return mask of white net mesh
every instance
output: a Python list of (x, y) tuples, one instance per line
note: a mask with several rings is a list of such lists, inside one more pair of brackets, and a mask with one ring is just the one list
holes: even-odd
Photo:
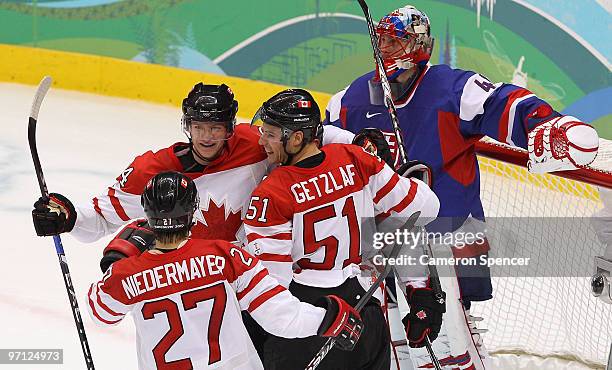
[[(493, 353), (512, 352), (548, 356), (570, 357), (594, 367), (601, 367), (606, 362), (612, 340), (612, 306), (593, 297), (590, 292), (590, 279), (586, 277), (529, 277), (513, 276), (510, 268), (502, 275), (510, 277), (493, 277), (494, 299), (485, 303), (475, 303), (472, 308), (474, 315), (484, 317), (489, 332), (484, 335), (485, 346)], [(481, 194), (486, 217), (572, 217), (585, 232), (562, 235), (564, 231), (547, 229), (544, 223), (539, 235), (523, 233), (518, 222), (506, 226), (516, 232), (518, 242), (530, 243), (539, 248), (559, 248), (553, 261), (546, 261), (537, 267), (543, 276), (560, 275), (559, 272), (575, 270), (593, 271), (594, 256), (602, 255), (605, 248), (592, 231), (588, 218), (603, 208), (597, 188), (587, 183), (565, 179), (552, 175), (536, 175), (528, 173), (526, 168), (479, 156), (481, 175)], [(601, 141), (599, 157), (592, 167), (606, 171), (612, 171), (612, 144), (608, 141)], [(556, 237), (570, 238), (572, 248), (561, 247), (551, 241)], [(512, 223), (512, 218), (506, 218), (504, 222)]]

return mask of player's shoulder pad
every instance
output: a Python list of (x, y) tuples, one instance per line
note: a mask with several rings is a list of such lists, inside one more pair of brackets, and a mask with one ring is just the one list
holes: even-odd
[[(291, 187), (295, 181), (290, 172), (290, 169), (282, 167), (277, 167), (267, 176), (265, 177), (253, 191), (251, 195), (251, 199), (255, 199), (252, 197), (258, 197), (260, 200), (265, 198), (269, 199), (268, 214), (277, 213), (287, 218), (292, 218), (294, 203), (292, 202), (293, 196), (291, 192)], [(244, 223), (249, 223), (252, 221), (244, 219)]]
[(476, 73), (469, 70), (465, 70), (458, 68), (453, 68), (445, 64), (439, 64), (437, 65), (433, 65), (429, 66), (428, 74), (429, 72), (433, 75), (446, 77), (453, 76), (460, 76), (466, 74), (466, 73), (470, 75)]
[(135, 256), (123, 258), (111, 264), (107, 270), (103, 275), (102, 279), (105, 283), (105, 285), (114, 285), (116, 281), (120, 281), (124, 278), (130, 275), (134, 265), (133, 257), (137, 257)]
[(229, 256), (230, 258), (237, 259), (237, 254), (236, 250), (241, 253), (246, 257), (249, 253), (241, 247), (230, 242), (225, 240), (211, 240), (210, 243), (213, 248), (219, 253), (219, 255), (225, 256)]
[(447, 91), (460, 90), (462, 89), (466, 82), (476, 72), (454, 68), (447, 65), (441, 64), (439, 65), (434, 65), (430, 66), (426, 74), (426, 78), (432, 82), (427, 84), (428, 88), (433, 88), (437, 87)]
[(272, 170), (268, 175), (263, 178), (253, 191), (252, 195), (268, 197), (271, 194), (277, 193), (286, 187), (283, 186), (284, 182), (287, 177), (283, 167), (279, 167)]
[(224, 240), (215, 240), (210, 244), (214, 244), (213, 248), (218, 256), (225, 258), (226, 262), (223, 267), (224, 274), (232, 281), (243, 272), (253, 267), (257, 264), (258, 260), (241, 247)]
[(375, 159), (379, 157), (377, 157), (373, 154), (366, 151), (362, 146), (353, 144), (337, 143), (330, 143), (325, 146), (326, 150), (326, 153), (328, 153), (334, 157), (339, 156), (345, 157), (348, 156), (352, 158), (368, 158), (368, 160), (371, 158)]
[(330, 153), (334, 158), (349, 157), (348, 161), (355, 164), (355, 165), (359, 170), (358, 172), (364, 180), (370, 176), (380, 171), (381, 167), (384, 167), (384, 162), (374, 154), (369, 152), (360, 146), (352, 144), (329, 144), (329, 145), (333, 151)]
[(367, 151), (363, 147), (354, 144), (336, 143), (331, 143), (324, 146), (325, 153), (338, 161), (342, 161), (350, 163), (354, 163), (358, 167), (364, 164), (382, 163), (382, 160), (375, 155)]
[(181, 171), (181, 165), (174, 151), (174, 147), (178, 145), (187, 145), (184, 143), (176, 143), (171, 146), (155, 152), (149, 150), (143, 154), (136, 157), (133, 161), (116, 179), (121, 190), (133, 194), (141, 194), (148, 180), (160, 172), (173, 170), (176, 171)]
[(128, 296), (123, 287), (123, 281), (129, 277), (143, 270), (142, 263), (139, 263), (140, 256), (132, 256), (130, 257), (124, 258), (112, 263), (104, 274), (101, 280), (102, 284), (102, 290), (106, 293), (110, 295), (115, 299), (126, 305), (133, 303), (133, 297)]

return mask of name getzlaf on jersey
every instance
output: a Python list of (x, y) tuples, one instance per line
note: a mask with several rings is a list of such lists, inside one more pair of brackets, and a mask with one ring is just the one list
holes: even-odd
[(88, 308), (93, 321), (103, 325), (114, 325), (120, 322), (128, 312), (132, 313), (138, 336), (138, 360), (140, 369), (169, 368), (218, 369), (264, 369), (242, 322), (241, 310), (247, 310), (269, 333), (289, 338), (312, 336), (316, 334), (325, 314), (326, 310), (299, 301), (273, 279), (260, 262), (245, 251), (227, 242), (191, 239), (179, 249), (163, 254), (153, 254), (149, 252), (115, 262), (107, 271), (99, 282), (92, 284), (88, 294)]
[[(71, 234), (83, 242), (93, 241), (114, 231), (131, 219), (144, 218), (144, 212), (140, 200), (140, 196), (148, 180), (158, 173), (165, 171), (178, 171), (193, 179), (198, 191), (200, 202), (200, 209), (195, 214), (196, 225), (192, 229), (192, 237), (206, 239), (218, 239), (230, 241), (244, 239), (238, 234), (242, 224), (242, 211), (249, 199), (251, 193), (268, 171), (268, 164), (265, 153), (258, 143), (259, 135), (258, 129), (245, 124), (236, 125), (233, 135), (228, 139), (222, 155), (203, 168), (197, 170), (186, 168), (181, 158), (190, 159), (195, 168), (198, 167), (191, 156), (188, 143), (177, 143), (156, 152), (149, 151), (137, 157), (117, 178), (117, 182), (100, 195), (94, 198), (90, 204), (77, 207), (77, 217), (74, 229)], [(228, 184), (240, 184), (237, 186), (228, 186)]]
[[(247, 250), (258, 257), (281, 284), (287, 287), (292, 279), (301, 284), (316, 287), (337, 287), (350, 277), (359, 276), (362, 250), (361, 241), (364, 220), (372, 221), (375, 216), (378, 221), (390, 216), (406, 218), (421, 210), (418, 224), (425, 224), (436, 216), (439, 204), (435, 195), (425, 184), (417, 180), (401, 177), (376, 157), (364, 151), (360, 146), (342, 144), (330, 144), (322, 147), (325, 157), (322, 163), (312, 168), (285, 166), (276, 168), (254, 191), (245, 217), (245, 229), (248, 241)], [(293, 266), (294, 261), (299, 268), (294, 273)]]

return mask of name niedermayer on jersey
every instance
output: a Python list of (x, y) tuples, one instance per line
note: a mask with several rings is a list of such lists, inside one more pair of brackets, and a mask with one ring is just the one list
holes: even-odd
[(225, 258), (217, 255), (206, 255), (204, 256), (197, 256), (169, 263), (149, 269), (140, 271), (121, 280), (121, 283), (128, 300), (153, 290), (209, 276), (217, 275), (221, 275), (226, 263)]
[(355, 185), (355, 168), (354, 164), (347, 164), (305, 180), (293, 184), (290, 188), (295, 200), (299, 204), (314, 200), (328, 194), (344, 189), (345, 187)]

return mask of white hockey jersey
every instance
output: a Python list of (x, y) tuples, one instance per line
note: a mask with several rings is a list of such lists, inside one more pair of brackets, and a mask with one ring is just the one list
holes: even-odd
[[(421, 212), (417, 223), (423, 225), (436, 217), (440, 202), (427, 185), (417, 180), (401, 177), (379, 159), (355, 145), (330, 144), (322, 147), (325, 157), (322, 163), (312, 168), (302, 168), (294, 166), (284, 166), (274, 169), (253, 192), (244, 221), (248, 241), (247, 250), (258, 257), (271, 273), (286, 288), (292, 279), (301, 284), (318, 287), (337, 287), (348, 278), (360, 275), (364, 222), (394, 216), (406, 219), (417, 211)], [(298, 268), (294, 271), (294, 262)]]
[(326, 310), (298, 301), (271, 276), (259, 261), (245, 251), (227, 242), (191, 239), (178, 250), (162, 254), (147, 253), (115, 262), (98, 282), (92, 284), (87, 297), (88, 307), (92, 319), (99, 324), (112, 325), (119, 323), (128, 312), (132, 313), (137, 333), (137, 349), (140, 369), (264, 369), (242, 322), (241, 310), (248, 310), (252, 317), (267, 331), (277, 336), (292, 338), (316, 335)]

